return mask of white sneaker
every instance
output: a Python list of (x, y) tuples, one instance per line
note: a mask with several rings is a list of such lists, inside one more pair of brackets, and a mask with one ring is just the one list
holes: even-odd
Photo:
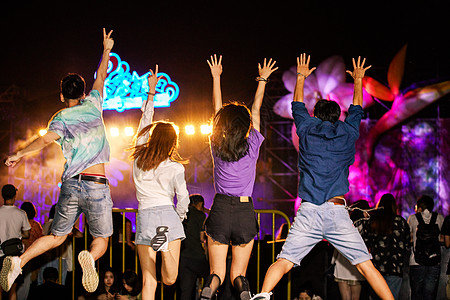
[(20, 267), (21, 259), (17, 256), (6, 256), (3, 262), (3, 266), (0, 273), (0, 284), (3, 290), (7, 292), (9, 291), (15, 280), (22, 272), (22, 270)]
[(272, 292), (266, 293), (268, 292), (262, 292), (264, 293), (260, 293), (253, 296), (250, 300), (270, 300), (270, 296), (272, 295)]
[(92, 256), (89, 251), (85, 250), (80, 252), (78, 256), (78, 260), (81, 266), (83, 272), (82, 279), (82, 284), (86, 291), (92, 293), (97, 289), (98, 284), (99, 280), (98, 275), (95, 268), (95, 262)]

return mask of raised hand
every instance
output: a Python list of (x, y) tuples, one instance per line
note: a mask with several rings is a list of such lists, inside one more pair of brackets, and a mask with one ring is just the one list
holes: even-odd
[(154, 95), (156, 88), (156, 86), (159, 80), (162, 76), (157, 77), (158, 71), (158, 65), (156, 64), (154, 73), (152, 69), (149, 69), (150, 75), (149, 73), (148, 77), (149, 93), (153, 93)]
[(260, 63), (258, 63), (258, 66), (259, 76), (264, 79), (267, 80), (270, 75), (276, 70), (278, 69), (278, 67), (274, 68), (276, 61), (272, 61), (272, 59), (271, 57), (267, 63), (267, 61), (265, 57), (262, 68)]
[(113, 31), (112, 29), (107, 35), (104, 27), (103, 29), (103, 42), (104, 50), (110, 50), (112, 49), (114, 44), (114, 40), (111, 37), (111, 35)]
[(348, 70), (345, 71), (352, 76), (355, 80), (358, 79), (362, 79), (365, 75), (365, 71), (372, 67), (370, 66), (372, 65), (365, 67), (364, 66), (366, 59), (364, 57), (361, 63), (361, 58), (359, 55), (356, 63), (355, 58), (352, 58), (353, 65), (354, 69), (353, 72)]
[(304, 53), (297, 57), (297, 76), (301, 76), (305, 78), (307, 78), (316, 68), (316, 67), (309, 69), (310, 56), (308, 56)]
[(16, 154), (14, 154), (12, 155), (7, 157), (7, 159), (5, 161), (5, 165), (9, 167), (13, 167), (20, 161), (21, 157)]
[(222, 65), (221, 63), (222, 59), (222, 55), (219, 56), (219, 59), (217, 59), (217, 55), (215, 54), (210, 56), (210, 62), (208, 59), (207, 62), (210, 68), (213, 79), (215, 77), (220, 77), (222, 73)]

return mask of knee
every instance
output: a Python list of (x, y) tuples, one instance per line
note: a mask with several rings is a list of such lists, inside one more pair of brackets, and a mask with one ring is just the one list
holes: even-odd
[(53, 235), (53, 240), (55, 245), (56, 244), (58, 246), (62, 244), (66, 239), (68, 235), (64, 235), (60, 236)]
[(174, 274), (167, 275), (162, 277), (162, 280), (164, 284), (169, 286), (173, 285), (176, 281), (178, 273), (179, 272), (175, 272)]

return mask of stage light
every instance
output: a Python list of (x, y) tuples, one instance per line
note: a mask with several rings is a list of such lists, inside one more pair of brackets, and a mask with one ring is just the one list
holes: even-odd
[(185, 132), (187, 135), (191, 135), (195, 134), (195, 127), (192, 125), (186, 125), (185, 128)]
[(39, 134), (40, 136), (44, 136), (47, 132), (47, 130), (45, 129), (41, 129), (40, 131), (39, 129)]
[(210, 125), (204, 124), (200, 126), (200, 129), (201, 133), (207, 135), (205, 134), (210, 134), (212, 131), (212, 127)]
[(119, 129), (117, 127), (114, 127), (110, 128), (110, 135), (115, 137), (118, 136), (119, 136)]
[(134, 128), (132, 127), (125, 127), (124, 131), (126, 136), (133, 136), (134, 134)]

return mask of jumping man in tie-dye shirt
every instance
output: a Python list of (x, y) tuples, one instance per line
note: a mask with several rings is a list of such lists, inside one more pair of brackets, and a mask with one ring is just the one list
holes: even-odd
[(61, 80), (61, 101), (65, 103), (67, 107), (56, 113), (49, 122), (47, 133), (23, 149), (8, 157), (5, 165), (12, 167), (23, 157), (34, 152), (39, 151), (55, 141), (60, 145), (66, 161), (62, 178), (62, 184), (50, 235), (44, 236), (35, 241), (20, 257), (6, 257), (0, 275), (0, 283), (3, 289), (8, 291), (24, 265), (33, 258), (62, 244), (72, 230), (74, 224), (81, 213), (85, 214), (93, 239), (89, 251), (81, 251), (78, 258), (83, 270), (82, 284), (88, 292), (94, 292), (99, 284), (94, 262), (104, 254), (108, 245), (108, 238), (113, 234), (112, 219), (112, 202), (107, 178), (105, 176), (105, 165), (109, 160), (110, 150), (106, 135), (102, 114), (103, 91), (109, 60), (110, 52), (114, 44), (110, 31), (108, 35), (103, 28), (103, 52), (101, 62), (97, 71), (97, 76), (90, 94), (85, 96), (85, 81), (79, 74), (70, 74)]

